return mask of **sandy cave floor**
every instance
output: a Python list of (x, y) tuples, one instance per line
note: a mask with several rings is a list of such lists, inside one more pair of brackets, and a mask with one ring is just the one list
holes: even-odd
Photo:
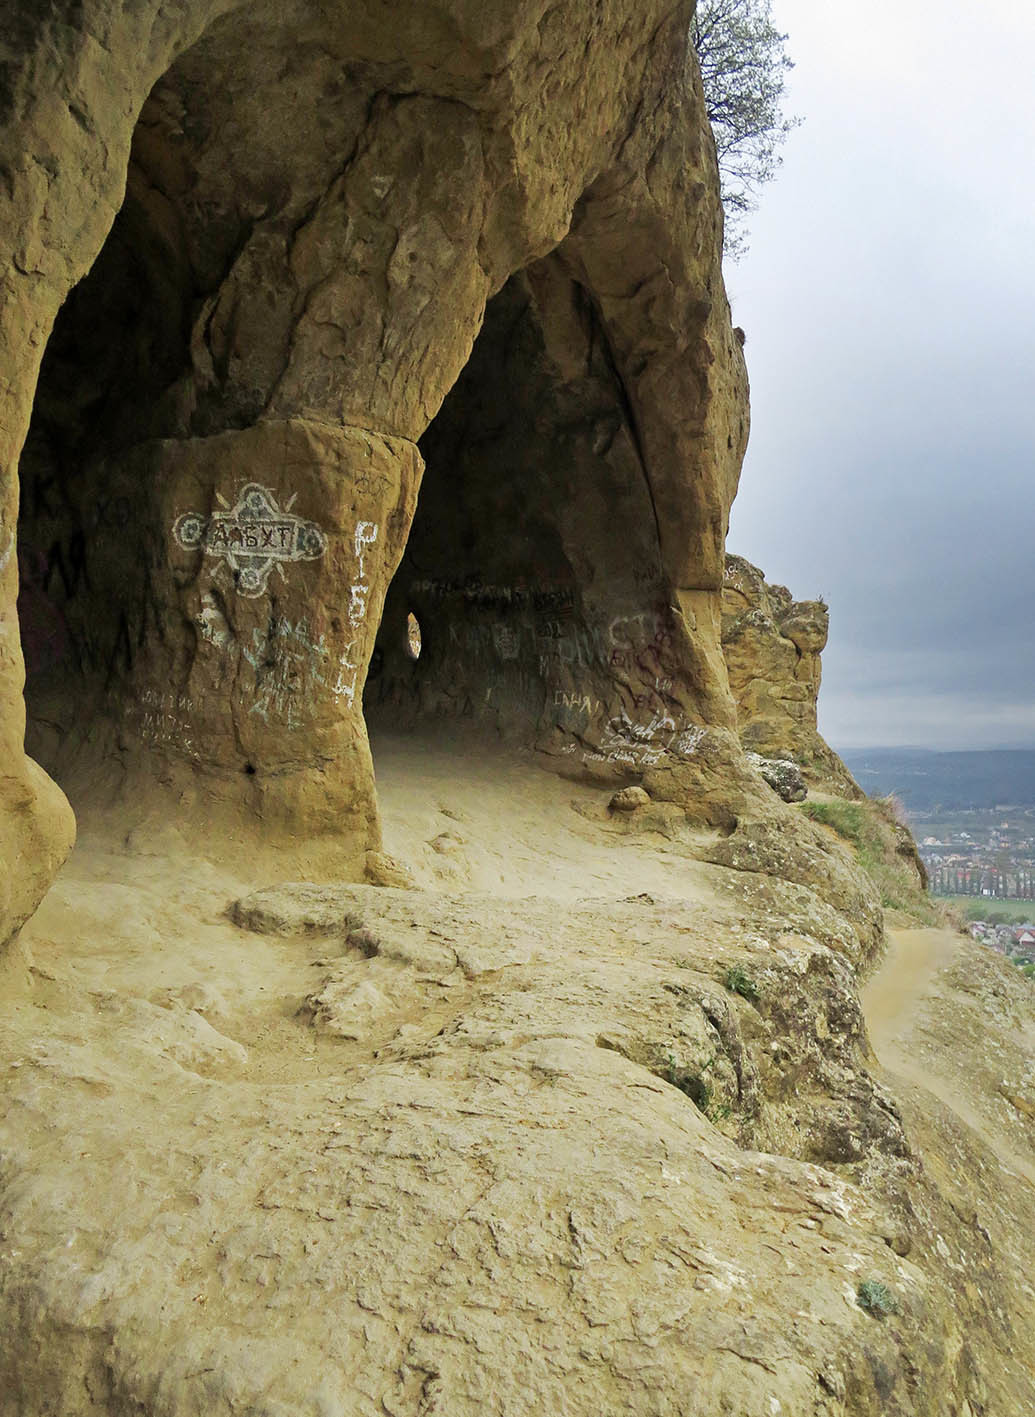
[[(342, 1069), (342, 1040), (326, 1039), (298, 1015), (327, 961), (326, 941), (291, 941), (243, 932), (226, 916), (232, 901), (284, 880), (267, 855), (246, 873), (238, 856), (230, 863), (200, 855), (185, 829), (170, 823), (137, 824), (127, 836), (110, 810), (96, 810), (77, 799), (80, 826), (78, 845), (39, 910), (21, 933), (22, 952), (31, 963), (33, 1000), (37, 1005), (49, 996), (55, 1015), (75, 1013), (78, 998), (105, 992), (189, 1015), (203, 1032), (208, 1075), (288, 1082)], [(607, 818), (610, 790), (564, 781), (523, 755), (465, 735), (380, 738), (373, 746), (386, 849), (410, 871), (420, 891), (468, 897), (475, 912), (478, 898), (616, 901), (639, 893), (720, 912), (724, 908), (715, 888), (730, 872), (692, 860), (685, 846), (652, 831), (627, 835)], [(393, 1019), (390, 1032), (434, 1032), (436, 1014), (424, 1002), (418, 1018)], [(377, 1050), (387, 1032), (351, 1049), (353, 1063)]]
[(692, 859), (685, 848), (655, 832), (621, 835), (620, 824), (608, 821), (607, 804), (613, 790), (573, 783), (539, 767), (530, 757), (464, 737), (375, 736), (373, 747), (386, 850), (405, 864), (423, 889), (485, 892), (509, 897), (544, 896), (566, 902), (647, 892), (674, 898), (716, 903), (708, 878), (715, 871)]

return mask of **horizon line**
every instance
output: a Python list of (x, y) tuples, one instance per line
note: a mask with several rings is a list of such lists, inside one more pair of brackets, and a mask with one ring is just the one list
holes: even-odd
[(981, 747), (950, 747), (944, 746), (932, 747), (919, 744), (894, 744), (836, 745), (833, 740), (828, 739), (829, 746), (838, 754), (868, 752), (966, 753), (1025, 752), (1035, 752), (1035, 743), (998, 745)]

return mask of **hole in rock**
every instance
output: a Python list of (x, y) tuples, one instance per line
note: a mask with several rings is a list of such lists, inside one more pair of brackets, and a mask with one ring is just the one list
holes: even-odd
[(419, 660), (422, 650), (422, 636), (421, 627), (416, 615), (411, 611), (407, 616), (406, 639), (405, 650), (410, 659), (414, 661)]

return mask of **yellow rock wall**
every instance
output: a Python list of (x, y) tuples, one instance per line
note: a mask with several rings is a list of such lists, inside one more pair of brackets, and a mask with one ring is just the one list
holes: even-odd
[[(557, 358), (544, 399), (577, 381), (562, 328), (573, 298), (591, 323), (604, 422), (573, 465), (589, 496), (617, 441), (640, 490), (635, 537), (588, 540), (565, 551), (582, 628), (597, 636), (590, 662), (561, 682), (532, 659), (533, 736), (622, 773), (648, 749), (657, 760), (703, 723), (729, 730), (734, 718), (717, 643), (724, 532), (747, 434), (746, 378), (720, 278), (719, 207), (713, 150), (687, 42), (689, 4), (469, 5), (458, 0), (378, 6), (288, 4), (87, 0), (71, 17), (4, 0), (12, 40), (0, 151), (9, 192), (0, 215), (0, 322), (4, 349), (0, 401), (0, 839), (9, 877), (0, 901), (0, 936), (8, 936), (38, 900), (71, 841), (71, 814), (24, 753), (23, 669), (28, 662), (29, 747), (71, 792), (86, 761), (138, 796), (165, 787), (172, 813), (324, 838), (337, 875), (355, 873), (380, 840), (360, 701), (384, 596), (407, 539), (423, 465), (416, 447), (469, 358), (490, 298), (523, 269), (538, 283), (539, 322)], [(608, 603), (607, 583), (629, 581), (634, 549), (645, 579)], [(569, 706), (589, 698), (601, 709), (573, 725)], [(311, 554), (302, 552), (300, 523), (313, 527)], [(532, 558), (513, 579), (535, 578)]]

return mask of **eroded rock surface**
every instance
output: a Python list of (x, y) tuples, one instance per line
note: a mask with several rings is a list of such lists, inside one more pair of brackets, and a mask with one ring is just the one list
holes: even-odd
[[(92, 846), (71, 866), (9, 960), (0, 1037), (5, 1099), (0, 1175), (2, 1225), (0, 1411), (11, 1416), (262, 1411), (319, 1414), (612, 1412), (708, 1417), (717, 1412), (915, 1417), (924, 1412), (1025, 1412), (1034, 1398), (1023, 1319), (1031, 1254), (1030, 1196), (959, 1117), (898, 1099), (895, 1079), (876, 1080), (855, 986), (856, 936), (821, 942), (812, 893), (747, 871), (695, 866), (695, 895), (588, 899), (562, 910), (555, 899), (304, 884), (274, 886), (229, 901), (218, 873), (184, 875), (181, 860), (101, 854)], [(1028, 1016), (1022, 998), (988, 1016), (986, 1043), (1004, 1040)], [(860, 1285), (884, 1285), (895, 1310), (882, 1320), (859, 1306)], [(69, 907), (77, 914), (77, 943), (62, 933)]]
[[(41, 801), (23, 751), (22, 666), (28, 667), (29, 748), (83, 805), (99, 783), (129, 807), (150, 796), (199, 835), (324, 840), (330, 870), (359, 880), (380, 839), (362, 702), (366, 678), (371, 711), (485, 716), (522, 740), (602, 764), (616, 776), (656, 761), (700, 724), (734, 725), (718, 641), (723, 535), (747, 434), (746, 376), (722, 286), (715, 157), (687, 35), (690, 4), (472, 6), (448, 0), (381, 7), (185, 0), (124, 6), (91, 0), (67, 16), (3, 0), (11, 40), (0, 156), (10, 181), (0, 224), (5, 367), (0, 508), (0, 839), (16, 861), (32, 840), (38, 865), (5, 907), (6, 935), (37, 899), (70, 837)], [(417, 609), (425, 636), (419, 665), (403, 658), (407, 616)], [(408, 549), (374, 654), (388, 585)], [(410, 529), (427, 460), (421, 519)]]
[(786, 588), (767, 583), (763, 573), (740, 556), (727, 555), (722, 604), (722, 642), (731, 690), (736, 701), (739, 733), (745, 747), (766, 758), (789, 758), (801, 768), (807, 780), (836, 794), (856, 798), (862, 794), (845, 767), (817, 730), (817, 701), (821, 678), (820, 654), (827, 642), (829, 622), (827, 606), (821, 601), (796, 602)]
[[(0, 0), (6, 58), (0, 77), (0, 328), (0, 1043), (0, 1412), (5, 1417), (326, 1417), (642, 1413), (644, 1417), (1023, 1413), (1035, 1406), (1029, 1357), (1030, 1197), (1004, 1181), (1002, 1154), (959, 1116), (903, 1109), (871, 1059), (855, 982), (883, 946), (879, 893), (844, 842), (772, 793), (743, 748), (792, 757), (820, 781), (855, 790), (814, 730), (824, 619), (722, 552), (747, 432), (746, 376), (722, 287), (716, 163), (687, 35), (691, 4), (408, 0), (390, 7), (290, 0), (90, 0), (42, 5)], [(367, 722), (407, 743), (404, 846), (383, 841)], [(1023, 1000), (1011, 1000), (1011, 1040), (992, 1017), (1005, 1083), (995, 1117), (1027, 1116)], [(424, 802), (434, 751), (458, 725), (491, 735), (487, 759), (458, 738)], [(70, 790), (87, 838), (32, 918), (74, 836), (71, 810), (34, 755)], [(483, 816), (454, 801), (463, 772), (481, 774)], [(551, 767), (548, 801), (538, 769), (503, 759), (504, 739)], [(883, 1322), (858, 1302), (864, 1284), (894, 1301)]]

